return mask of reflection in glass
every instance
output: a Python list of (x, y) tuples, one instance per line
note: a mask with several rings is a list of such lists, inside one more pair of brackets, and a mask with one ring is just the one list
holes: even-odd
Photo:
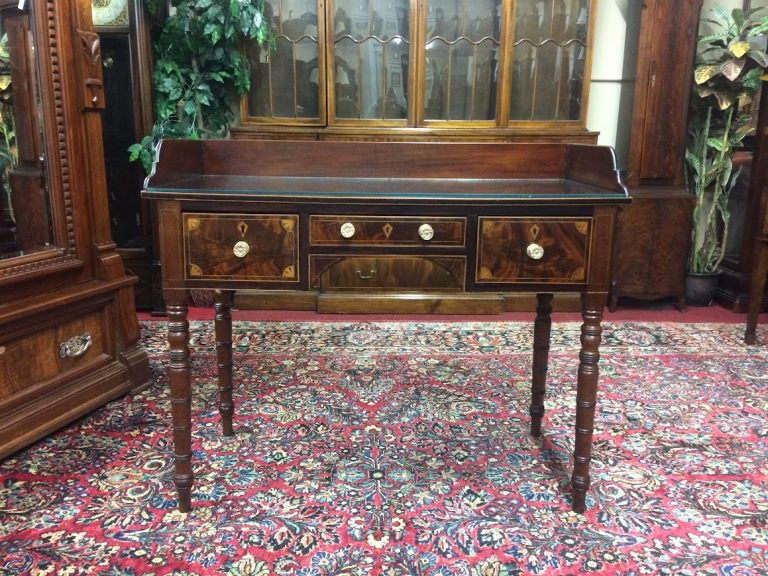
[(248, 58), (251, 63), (251, 87), (248, 97), (248, 115), (254, 117), (278, 117), (300, 119), (320, 119), (319, 105), (318, 28), (317, 6), (315, 0), (266, 0), (265, 5), (265, 16), (272, 21), (275, 32), (275, 48), (261, 47), (254, 41), (247, 46)]
[(46, 184), (43, 149), (43, 138), (34, 43), (28, 14), (15, 8), (5, 8), (0, 13), (0, 238), (0, 259), (48, 249), (51, 243), (51, 216)]
[(589, 0), (518, 0), (516, 7), (516, 18), (510, 110), (510, 119), (515, 120), (578, 120), (580, 115), (582, 89), (584, 81)]
[(428, 5), (425, 80), (425, 119), (454, 120), (493, 120), (496, 116), (496, 96), (497, 90), (501, 0), (430, 0)]
[(335, 4), (333, 24), (334, 62), (333, 76), (335, 100), (335, 117), (342, 119), (403, 119), (407, 117), (408, 103), (409, 16), (409, 0), (338, 0)]

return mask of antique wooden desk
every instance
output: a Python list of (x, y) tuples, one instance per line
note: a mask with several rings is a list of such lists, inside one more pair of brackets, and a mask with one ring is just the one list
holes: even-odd
[(143, 196), (157, 203), (164, 296), (169, 318), (170, 382), (179, 510), (190, 511), (193, 479), (191, 456), (191, 375), (188, 341), (187, 299), (189, 289), (203, 288), (216, 290), (216, 335), (223, 434), (233, 434), (231, 311), (232, 293), (239, 289), (328, 293), (400, 292), (414, 297), (424, 293), (462, 294), (525, 291), (537, 294), (532, 367), (531, 433), (539, 436), (543, 414), (553, 293), (580, 292), (583, 305), (577, 387), (574, 464), (572, 477), (573, 509), (582, 513), (589, 484), (602, 312), (608, 296), (614, 226), (618, 209), (630, 199), (617, 174), (613, 152), (609, 147), (561, 144), (336, 142), (308, 141), (168, 141), (162, 142), (153, 173), (146, 179)]

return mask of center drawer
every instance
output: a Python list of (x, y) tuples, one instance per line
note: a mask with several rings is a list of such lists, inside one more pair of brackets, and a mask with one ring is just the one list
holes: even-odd
[(370, 255), (360, 256), (310, 255), (310, 275), (312, 288), (324, 290), (378, 290), (461, 291), (465, 288), (466, 259), (462, 256), (414, 256)]
[(466, 219), (461, 217), (417, 217), (399, 216), (395, 217), (377, 216), (344, 216), (312, 215), (310, 219), (310, 245), (315, 246), (398, 246), (409, 247), (430, 245), (430, 246), (464, 247), (466, 240)]

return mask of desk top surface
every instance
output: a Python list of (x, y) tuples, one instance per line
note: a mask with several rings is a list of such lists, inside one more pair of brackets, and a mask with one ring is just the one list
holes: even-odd
[(612, 150), (602, 146), (580, 145), (497, 144), (381, 143), (363, 143), (208, 141), (171, 140), (162, 143), (152, 174), (145, 181), (143, 196), (152, 199), (168, 198), (197, 200), (218, 199), (286, 202), (328, 202), (371, 201), (475, 204), (480, 203), (509, 203), (534, 204), (556, 202), (601, 204), (629, 202), (629, 194), (619, 178)]

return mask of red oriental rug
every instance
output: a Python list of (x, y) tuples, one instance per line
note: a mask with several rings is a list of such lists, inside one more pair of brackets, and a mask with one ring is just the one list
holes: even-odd
[(0, 464), (0, 573), (19, 575), (130, 575), (471, 576), (596, 574), (629, 576), (647, 574), (757, 576), (768, 572), (768, 346), (744, 346), (742, 324), (609, 322), (604, 327), (592, 478), (585, 515), (571, 513), (569, 493), (578, 323), (554, 324), (544, 436), (536, 440), (528, 435), (531, 325), (515, 322), (235, 322), (236, 436), (223, 438), (217, 421), (214, 338), (206, 323), (192, 322), (195, 386), (193, 444), (196, 473), (192, 514), (176, 512), (165, 364), (165, 321), (143, 321), (145, 345), (151, 353), (155, 385), (143, 393), (118, 400)]

